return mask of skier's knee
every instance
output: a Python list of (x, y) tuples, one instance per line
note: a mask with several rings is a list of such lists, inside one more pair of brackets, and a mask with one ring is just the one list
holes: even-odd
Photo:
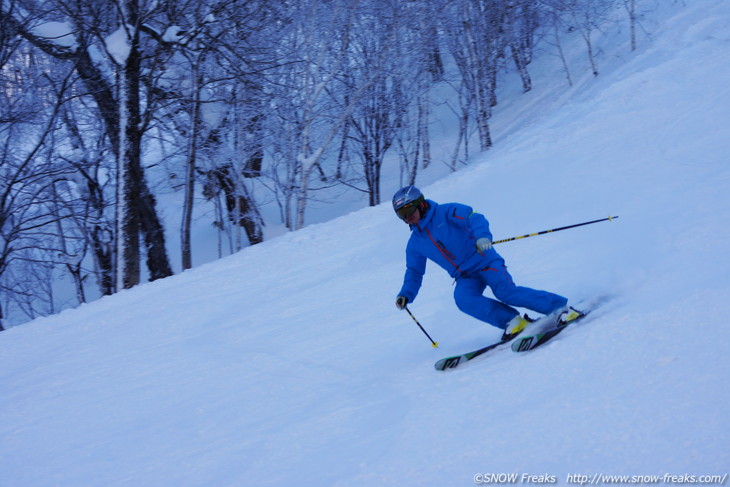
[(515, 284), (507, 284), (492, 287), (492, 291), (495, 297), (499, 300), (505, 303), (511, 303), (514, 299), (517, 289)]
[(454, 296), (455, 304), (460, 311), (469, 315), (473, 315), (475, 311), (475, 305), (476, 305), (474, 297), (467, 294), (454, 292)]

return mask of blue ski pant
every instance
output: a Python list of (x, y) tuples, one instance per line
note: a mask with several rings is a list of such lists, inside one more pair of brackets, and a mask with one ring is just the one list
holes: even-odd
[[(567, 299), (557, 294), (515, 285), (511, 276), (508, 272), (504, 260), (499, 259), (490, 263), (488, 267), (476, 273), (457, 278), (454, 296), (457, 307), (463, 312), (473, 317), (502, 329), (506, 328), (508, 322), (520, 313), (512, 306), (524, 308), (547, 315), (567, 305)], [(483, 295), (486, 287), (490, 288), (496, 300)]]

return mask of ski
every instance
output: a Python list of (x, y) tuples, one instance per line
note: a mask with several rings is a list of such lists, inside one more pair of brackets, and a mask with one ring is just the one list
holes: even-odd
[(434, 365), (434, 369), (441, 371), (451, 368), (455, 368), (460, 364), (468, 361), (498, 347), (511, 341), (511, 340), (501, 340), (495, 343), (493, 343), (485, 347), (460, 355), (451, 356), (437, 361)]
[(455, 368), (459, 365), (475, 358), (508, 343), (512, 342), (511, 349), (516, 352), (522, 352), (534, 349), (552, 339), (570, 325), (581, 320), (607, 303), (613, 300), (615, 296), (605, 295), (596, 298), (588, 302), (578, 303), (579, 307), (586, 309), (580, 317), (563, 326), (558, 326), (553, 320), (558, 319), (554, 316), (547, 316), (531, 322), (517, 337), (499, 341), (465, 354), (452, 356), (439, 360), (434, 364), (434, 368), (439, 371)]
[(538, 327), (539, 328), (531, 331), (529, 327), (520, 334), (511, 345), (512, 352), (523, 352), (531, 350), (545, 343), (553, 338), (570, 325), (580, 321), (586, 317), (590, 312), (586, 311), (577, 318), (562, 326), (557, 325)]

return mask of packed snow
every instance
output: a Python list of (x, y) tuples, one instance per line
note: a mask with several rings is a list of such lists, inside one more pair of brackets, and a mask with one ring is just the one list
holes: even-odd
[(486, 215), (496, 240), (613, 215), (620, 219), (498, 245), (518, 284), (562, 293), (576, 305), (603, 300), (591, 319), (570, 328), (543, 347), (521, 355), (504, 349), (443, 373), (432, 369), (436, 359), (476, 349), (499, 338), (501, 331), (460, 313), (452, 301), (452, 280), (441, 270), (430, 264), (420, 295), (409, 308), (440, 346), (436, 350), (408, 316), (393, 305), (403, 277), (407, 229), (387, 203), (277, 237), (218, 261), (0, 333), (0, 485), (11, 487), (56, 486), (462, 486), (486, 483), (609, 483), (612, 475), (629, 475), (618, 483), (670, 484), (694, 479), (708, 485), (726, 484), (730, 466), (730, 328), (723, 319), (730, 314), (730, 195), (730, 2), (699, 0), (672, 5), (673, 13), (634, 51), (603, 62), (600, 76), (581, 78), (568, 90), (557, 59), (544, 59), (534, 67), (535, 91), (501, 104), (493, 122), (499, 137), (494, 148), (466, 168), (421, 189), (431, 200), (465, 202)]

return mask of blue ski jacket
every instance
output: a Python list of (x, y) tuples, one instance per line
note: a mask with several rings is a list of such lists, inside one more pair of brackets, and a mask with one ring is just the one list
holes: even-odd
[(407, 297), (409, 302), (413, 302), (421, 286), (428, 258), (443, 268), (455, 279), (485, 270), (495, 259), (501, 259), (500, 255), (492, 248), (482, 254), (476, 250), (476, 240), (483, 237), (492, 238), (487, 219), (481, 214), (477, 213), (469, 206), (457, 203), (438, 204), (428, 199), (429, 209), (417, 225), (410, 225), (411, 233), (406, 249), (406, 269), (403, 286), (399, 295)]

